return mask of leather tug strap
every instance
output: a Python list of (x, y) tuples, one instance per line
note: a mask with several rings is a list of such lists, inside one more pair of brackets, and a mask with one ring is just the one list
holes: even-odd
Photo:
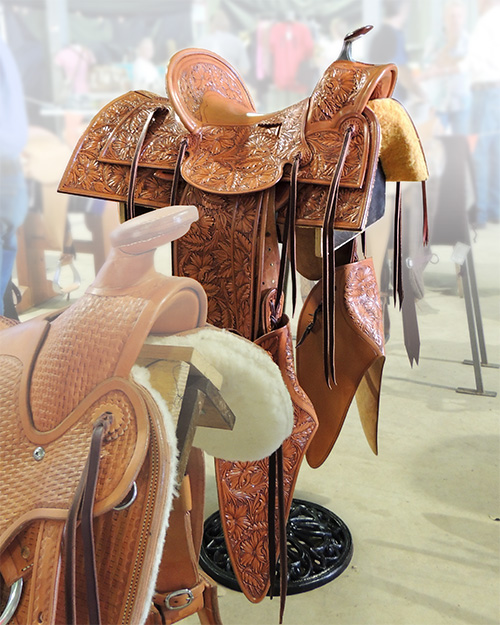
[(325, 380), (330, 389), (335, 383), (334, 350), (334, 310), (335, 288), (335, 247), (334, 232), (335, 216), (341, 177), (348, 153), (351, 140), (354, 130), (353, 126), (349, 126), (345, 132), (342, 146), (339, 157), (330, 186), (328, 196), (323, 226), (322, 240), (323, 246), (323, 298), (324, 336), (323, 355)]
[(423, 245), (426, 246), (429, 244), (429, 233), (428, 214), (427, 191), (426, 182), (425, 180), (421, 182), (422, 193), (423, 215)]
[(280, 551), (280, 607), (279, 624), (283, 624), (283, 618), (287, 593), (288, 579), (287, 535), (285, 510), (284, 489), (284, 473), (283, 448), (281, 445), (276, 453), (277, 462), (278, 492), (278, 509), (279, 529)]
[(100, 625), (101, 621), (100, 615), (98, 586), (96, 570), (94, 538), (93, 533), (93, 508), (100, 462), (100, 455), (103, 439), (112, 421), (112, 414), (106, 411), (94, 424), (88, 457), (69, 512), (66, 528), (66, 554), (65, 597), (66, 613), (68, 625), (76, 625), (76, 529), (79, 516), (81, 516), (81, 525), (84, 554), (84, 565), (87, 595), (86, 600), (90, 625)]
[(153, 109), (148, 115), (144, 124), (136, 146), (131, 164), (130, 177), (127, 197), (127, 201), (125, 206), (124, 213), (125, 220), (132, 219), (135, 215), (135, 191), (139, 161), (141, 153), (148, 130), (151, 124), (154, 120), (154, 116), (159, 109)]

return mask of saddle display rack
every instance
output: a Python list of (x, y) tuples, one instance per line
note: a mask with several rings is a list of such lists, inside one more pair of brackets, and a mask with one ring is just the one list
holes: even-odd
[[(104, 107), (94, 118), (77, 145), (60, 184), (59, 191), (118, 201), (123, 222), (167, 205), (196, 205), (200, 216), (185, 234), (172, 242), (173, 274), (201, 283), (208, 297), (207, 321), (215, 327), (232, 331), (271, 355), (280, 372), (293, 408), (293, 426), (278, 448), (259, 460), (225, 459), (214, 450), (219, 516), (206, 522), (203, 565), (216, 577), (223, 544), (227, 550), (219, 582), (239, 589), (254, 604), (280, 591), (280, 622), (287, 592), (300, 592), (329, 581), (347, 567), (353, 550), (349, 530), (338, 517), (314, 504), (292, 499), (303, 457), (313, 467), (321, 466), (334, 447), (354, 396), (368, 443), (376, 454), (380, 387), (385, 358), (382, 311), (374, 267), (357, 242), (360, 234), (385, 215), (385, 181), (396, 181), (394, 288), (401, 302), (401, 181), (425, 181), (428, 174), (422, 147), (413, 123), (402, 106), (391, 97), (398, 75), (394, 64), (377, 66), (351, 60), (351, 43), (372, 29), (368, 26), (347, 35), (339, 58), (326, 70), (310, 97), (281, 111), (259, 115), (239, 74), (221, 57), (209, 51), (191, 48), (177, 52), (170, 60), (166, 78), (167, 97), (143, 91), (130, 91)], [(285, 309), (285, 296), (294, 312), (297, 298), (296, 273), (315, 283), (299, 313), (295, 347)], [(331, 540), (328, 546), (310, 546), (312, 566), (308, 577), (300, 574), (307, 533), (316, 540), (318, 530)], [(254, 414), (267, 416), (276, 397), (252, 393)], [(289, 275), (292, 289), (286, 294)]]
[(442, 136), (441, 140), (445, 156), (445, 166), (439, 186), (438, 201), (439, 210), (434, 219), (432, 230), (431, 245), (453, 245), (452, 260), (459, 269), (465, 305), (472, 359), (464, 359), (464, 364), (473, 366), (474, 372), (475, 388), (456, 387), (456, 392), (466, 394), (490, 397), (495, 397), (497, 392), (485, 390), (482, 375), (482, 367), (498, 369), (500, 365), (489, 362), (488, 357), (478, 289), (466, 203), (468, 180), (472, 183), (474, 172), (470, 150), (466, 138), (462, 136)]

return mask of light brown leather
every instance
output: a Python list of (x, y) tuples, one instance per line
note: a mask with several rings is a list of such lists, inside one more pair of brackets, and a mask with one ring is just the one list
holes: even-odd
[[(163, 554), (156, 585), (156, 592), (153, 599), (154, 604), (165, 624), (174, 623), (196, 613), (200, 614), (200, 621), (216, 625), (221, 623), (218, 607), (216, 586), (214, 582), (200, 571), (198, 564), (203, 531), (205, 484), (205, 470), (203, 453), (200, 449), (192, 448), (185, 476), (181, 486), (179, 496), (175, 499), (169, 522), (169, 528), (163, 549)], [(188, 592), (192, 592), (192, 599)]]
[[(208, 321), (218, 327), (234, 329), (253, 341), (268, 333), (266, 319), (260, 314), (266, 291), (277, 288), (279, 273), (279, 252), (274, 214), (276, 209), (281, 231), (294, 203), (293, 173), (298, 171), (297, 226), (326, 227), (333, 239), (332, 228), (357, 232), (365, 228), (372, 199), (383, 212), (385, 195), (375, 191), (384, 185), (384, 175), (379, 164), (380, 124), (367, 103), (376, 98), (391, 98), (398, 72), (394, 65), (375, 66), (351, 61), (336, 61), (329, 67), (308, 99), (270, 115), (257, 116), (251, 97), (237, 72), (223, 59), (207, 51), (192, 49), (174, 55), (167, 72), (167, 98), (143, 92), (129, 92), (98, 112), (75, 151), (60, 185), (60, 191), (127, 201), (131, 165), (137, 150), (139, 164), (135, 203), (150, 209), (175, 201), (200, 207), (200, 219), (189, 232), (174, 244), (174, 272), (201, 282), (209, 298)], [(381, 368), (371, 386), (363, 384), (362, 413), (372, 415), (378, 396)], [(317, 278), (318, 254), (310, 248), (300, 247), (298, 266)], [(324, 224), (331, 184), (335, 179), (339, 184), (330, 220)], [(228, 463), (243, 481), (248, 479), (256, 465), (238, 466)], [(364, 421), (373, 445), (374, 420), (370, 416)], [(248, 596), (262, 598), (266, 577), (256, 592), (248, 590)], [(338, 167), (341, 145), (346, 145), (345, 167)], [(257, 513), (252, 508), (245, 516), (253, 527)], [(321, 352), (315, 351), (316, 365), (323, 367)], [(146, 123), (152, 114), (155, 121), (149, 128)], [(251, 562), (260, 575), (260, 562)], [(319, 386), (325, 376), (317, 374)], [(292, 248), (293, 236), (285, 242)], [(173, 186), (176, 190), (175, 199), (171, 199)], [(233, 556), (234, 569), (240, 567)], [(174, 110), (182, 122), (175, 121)], [(220, 505), (223, 517), (228, 512)], [(280, 321), (275, 309), (275, 322)]]
[(307, 298), (298, 321), (297, 336), (300, 343), (297, 348), (297, 373), (299, 381), (315, 407), (319, 422), (318, 430), (308, 449), (307, 460), (312, 467), (318, 467), (326, 460), (339, 435), (354, 395), (359, 396), (358, 407), (366, 436), (372, 450), (377, 454), (377, 433), (379, 398), (382, 370), (385, 359), (384, 348), (382, 311), (374, 269), (370, 258), (338, 267), (336, 271), (335, 335), (336, 384), (330, 389), (324, 379), (321, 356), (323, 348), (322, 311), (318, 308), (322, 302), (322, 286), (320, 281), (315, 285)]
[[(0, 334), (0, 404), (3, 451), (0, 466), (2, 476), (0, 538), (0, 552), (7, 548), (0, 559), (0, 571), (10, 582), (29, 574), (19, 610), (25, 622), (67, 623), (59, 576), (64, 567), (60, 551), (62, 530), (87, 457), (93, 424), (103, 412), (111, 412), (113, 420), (104, 440), (94, 508), (97, 575), (105, 601), (101, 604), (102, 623), (139, 623), (148, 610), (148, 597), (154, 580), (157, 546), (165, 527), (165, 513), (168, 504), (171, 445), (162, 414), (148, 392), (127, 378), (149, 332), (155, 329), (177, 331), (205, 324), (206, 295), (199, 284), (187, 278), (168, 278), (154, 271), (154, 249), (187, 229), (194, 217), (187, 208), (169, 208), (138, 220), (138, 231), (132, 234), (128, 223), (113, 236), (113, 252), (87, 293), (65, 311), (4, 328)], [(77, 621), (86, 622), (85, 574), (80, 550), (77, 565)], [(123, 513), (113, 509), (125, 498), (135, 480), (139, 494), (133, 506)], [(34, 527), (36, 544), (29, 545)]]
[[(269, 458), (256, 462), (230, 462), (216, 459), (216, 473), (221, 519), (227, 547), (240, 588), (250, 601), (259, 603), (266, 595), (270, 586), (269, 573), (270, 569), (268, 544), (269, 534), (267, 511), (269, 492)], [(303, 457), (318, 426), (318, 422), (313, 406), (299, 384), (295, 372), (292, 340), (288, 320), (284, 317), (282, 326), (257, 338), (256, 343), (268, 351), (280, 368), (294, 405), (294, 424), (291, 436), (283, 442), (284, 463), (286, 468), (284, 489), (286, 517), (290, 508), (296, 481)], [(276, 560), (279, 554), (279, 540), (276, 536)]]

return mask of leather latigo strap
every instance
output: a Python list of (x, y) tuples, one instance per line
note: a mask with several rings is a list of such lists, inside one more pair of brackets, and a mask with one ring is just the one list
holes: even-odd
[[(123, 510), (112, 510), (94, 519), (94, 534), (99, 591), (103, 599), (100, 603), (102, 623), (128, 623), (132, 625), (145, 621), (149, 610), (152, 587), (157, 568), (158, 548), (164, 538), (164, 513), (168, 505), (168, 469), (173, 451), (163, 421), (155, 405), (148, 402), (148, 409), (151, 428), (150, 445), (144, 462), (136, 479), (137, 495), (133, 505)], [(78, 549), (76, 564), (76, 606), (77, 622), (86, 622), (87, 607), (86, 578), (82, 551)], [(63, 592), (60, 586), (57, 623), (66, 623)]]
[(169, 522), (169, 528), (163, 548), (163, 553), (156, 585), (156, 591), (153, 597), (153, 611), (161, 615), (161, 622), (168, 624), (174, 623), (197, 612), (204, 621), (216, 625), (222, 625), (218, 609), (216, 587), (214, 582), (200, 571), (198, 564), (203, 532), (203, 517), (205, 486), (205, 470), (203, 453), (200, 449), (192, 448), (184, 479), (181, 486), (179, 496), (175, 499)]
[[(257, 462), (231, 462), (216, 460), (216, 472), (221, 518), (228, 551), (238, 583), (247, 598), (253, 602), (260, 602), (266, 595), (271, 583), (269, 570), (275, 568), (269, 561), (268, 533), (269, 462), (267, 458)], [(295, 484), (303, 457), (317, 428), (317, 419), (311, 403), (299, 385), (295, 374), (292, 342), (289, 324), (283, 317), (283, 326), (259, 338), (255, 342), (268, 351), (280, 368), (294, 405), (294, 423), (292, 435), (282, 443), (285, 470), (284, 479), (284, 497), (286, 517), (290, 508)], [(275, 558), (280, 554), (279, 535), (276, 539)]]
[(339, 435), (350, 405), (355, 394), (364, 431), (372, 451), (377, 454), (377, 430), (379, 399), (382, 371), (385, 360), (384, 352), (383, 317), (375, 274), (371, 258), (336, 267), (335, 330), (335, 351), (337, 384), (329, 388), (322, 374), (322, 364), (318, 356), (323, 350), (324, 305), (321, 281), (315, 285), (306, 299), (298, 321), (297, 374), (299, 381), (315, 407), (319, 422), (318, 432), (310, 444), (307, 454), (308, 463), (313, 467), (318, 467), (326, 460)]

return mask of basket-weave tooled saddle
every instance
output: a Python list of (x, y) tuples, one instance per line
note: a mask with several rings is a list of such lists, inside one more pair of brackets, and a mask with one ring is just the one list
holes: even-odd
[[(292, 405), (278, 369), (266, 353), (253, 344), (228, 333), (219, 341), (224, 357), (217, 362), (215, 351), (205, 348), (219, 332), (206, 326), (206, 296), (201, 285), (190, 278), (166, 277), (154, 269), (154, 249), (184, 234), (198, 214), (194, 206), (166, 208), (127, 222), (112, 233), (113, 250), (96, 279), (79, 301), (63, 311), (18, 324), (0, 316), (0, 384), (1, 474), (0, 574), (18, 608), (14, 611), (9, 603), (1, 623), (172, 623), (198, 611), (206, 623), (220, 623), (214, 583), (199, 571), (198, 564), (203, 516), (204, 462), (199, 448), (189, 455), (192, 441), (213, 453), (212, 436), (195, 435), (195, 425), (233, 429), (235, 414), (241, 423), (217, 448), (218, 455), (229, 458), (258, 459), (274, 451), (292, 429)], [(229, 389), (241, 385), (243, 377), (258, 392), (276, 394), (276, 404), (269, 406), (274, 425), (252, 413), (253, 399), (246, 401), (244, 392), (232, 397)], [(252, 429), (255, 433), (254, 447), (242, 449), (241, 441)], [(182, 332), (196, 330), (196, 340), (182, 339)], [(173, 501), (177, 481), (181, 492)]]
[[(336, 251), (384, 214), (386, 180), (424, 180), (428, 173), (418, 137), (406, 111), (391, 98), (398, 72), (394, 65), (375, 66), (353, 61), (350, 56), (351, 42), (372, 28), (367, 27), (347, 36), (341, 56), (329, 67), (309, 98), (274, 114), (259, 115), (238, 73), (223, 59), (207, 50), (189, 49), (174, 54), (167, 71), (167, 98), (144, 92), (129, 92), (100, 110), (78, 144), (60, 185), (60, 191), (115, 199), (122, 203), (122, 218), (127, 219), (137, 210), (149, 210), (169, 203), (192, 204), (199, 208), (200, 218), (187, 235), (176, 241), (173, 247), (174, 272), (179, 275), (192, 277), (202, 283), (209, 297), (208, 320), (218, 327), (230, 328), (267, 348), (282, 368), (295, 408), (294, 430), (278, 456), (284, 463), (285, 496), (274, 495), (275, 460), (246, 464), (217, 462), (217, 477), (222, 520), (231, 561), (242, 590), (251, 601), (260, 601), (269, 589), (280, 547), (273, 537), (275, 498), (281, 503), (281, 546), (283, 550), (284, 520), (300, 465), (318, 424), (310, 398), (324, 421), (331, 422), (326, 429), (332, 445), (354, 394), (349, 390), (338, 399), (334, 380), (345, 359), (356, 358), (352, 341), (336, 344), (335, 311), (338, 307), (335, 288), (338, 261)], [(289, 261), (293, 303), (295, 299), (295, 266), (304, 276), (321, 282), (310, 301), (322, 307), (320, 342), (303, 340), (303, 362), (309, 357), (319, 364), (326, 389), (310, 387), (306, 396), (295, 374), (292, 342), (283, 304)], [(360, 402), (372, 447), (376, 447), (378, 388), (370, 399)], [(377, 288), (364, 289), (367, 272), (350, 272), (360, 289), (351, 289), (351, 296), (374, 300), (373, 310), (380, 315)], [(236, 511), (244, 516), (248, 544), (243, 544), (234, 520)], [(324, 398), (334, 396), (334, 405), (342, 404), (339, 412), (320, 406)], [(250, 484), (258, 488), (260, 506), (251, 505)], [(353, 383), (366, 383), (369, 362)], [(362, 335), (367, 331), (363, 324), (352, 323), (352, 330)], [(250, 548), (262, 557), (246, 557)], [(384, 353), (381, 345), (376, 359)]]

